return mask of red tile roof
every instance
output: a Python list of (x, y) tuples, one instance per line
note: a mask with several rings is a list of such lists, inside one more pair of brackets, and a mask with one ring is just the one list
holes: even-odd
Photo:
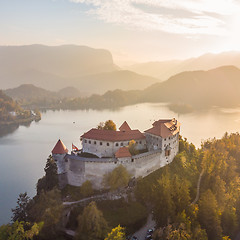
[(176, 120), (174, 119), (170, 119), (168, 120), (160, 120), (153, 123), (153, 127), (145, 131), (147, 133), (154, 134), (152, 135), (160, 136), (163, 138), (167, 138), (167, 137), (175, 135), (178, 131), (179, 132), (180, 127), (180, 123)]
[(96, 140), (111, 141), (109, 142), (124, 141), (137, 140), (144, 139), (145, 137), (139, 130), (121, 131), (108, 130), (96, 129), (92, 129), (85, 133), (81, 136), (83, 138)]
[(61, 140), (59, 139), (52, 151), (52, 154), (63, 154), (68, 153), (68, 150)]
[(131, 131), (131, 129), (126, 121), (124, 121), (124, 122), (119, 128), (120, 131)]
[(126, 147), (123, 147), (119, 148), (119, 150), (115, 153), (115, 157), (118, 158), (131, 157), (132, 156), (131, 153), (130, 153), (128, 148)]

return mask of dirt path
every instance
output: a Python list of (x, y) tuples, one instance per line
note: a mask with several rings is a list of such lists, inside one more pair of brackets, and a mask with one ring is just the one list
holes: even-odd
[(151, 213), (148, 217), (147, 222), (143, 227), (133, 234), (134, 237), (135, 235), (138, 239), (139, 240), (144, 240), (146, 236), (147, 232), (148, 229), (152, 228), (154, 229), (156, 224), (154, 220), (152, 219), (153, 217)]
[(194, 200), (190, 205), (192, 205), (196, 203), (199, 199), (200, 194), (200, 190), (201, 180), (204, 173), (204, 169), (202, 169), (201, 173), (200, 173), (197, 185), (197, 192), (196, 196)]

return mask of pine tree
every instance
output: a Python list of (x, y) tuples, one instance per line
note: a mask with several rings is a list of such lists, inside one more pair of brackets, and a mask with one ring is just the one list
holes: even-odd
[(17, 201), (17, 205), (15, 209), (12, 209), (13, 214), (12, 219), (13, 222), (18, 221), (27, 221), (28, 219), (28, 215), (27, 211), (29, 206), (30, 201), (30, 197), (27, 194), (27, 192), (23, 193), (20, 193)]

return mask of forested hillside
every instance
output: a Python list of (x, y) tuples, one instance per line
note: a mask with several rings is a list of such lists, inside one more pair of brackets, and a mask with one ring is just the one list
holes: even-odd
[(0, 90), (0, 121), (9, 120), (11, 120), (15, 117), (11, 115), (10, 112), (21, 112), (22, 110), (20, 106), (10, 97), (5, 94), (4, 94), (2, 90)]
[(7, 124), (18, 124), (26, 122), (30, 122), (33, 120), (40, 120), (41, 118), (41, 114), (36, 109), (34, 113), (29, 110), (26, 110), (22, 109), (18, 103), (14, 101), (11, 97), (7, 96), (1, 89), (0, 91), (0, 125)]
[[(189, 144), (186, 140), (180, 140), (180, 152), (176, 157), (173, 163), (159, 170), (138, 182), (136, 190), (136, 195), (140, 201), (153, 206), (154, 217), (157, 223), (157, 229), (154, 235), (154, 239), (209, 239), (213, 240), (226, 239), (233, 239), (238, 232), (240, 220), (240, 149), (240, 136), (238, 133), (229, 135), (227, 134), (220, 140), (213, 139), (204, 143), (201, 149), (196, 149), (193, 144)], [(196, 199), (197, 193), (197, 185), (201, 172), (202, 174), (199, 190), (199, 198)]]

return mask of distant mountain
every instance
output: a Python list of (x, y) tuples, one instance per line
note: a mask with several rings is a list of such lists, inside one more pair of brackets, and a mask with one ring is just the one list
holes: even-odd
[(36, 99), (53, 98), (58, 98), (58, 94), (56, 92), (52, 92), (44, 89), (42, 88), (37, 87), (32, 84), (23, 84), (16, 88), (15, 88), (4, 90), (4, 93), (16, 100), (22, 100), (31, 101)]
[(65, 108), (71, 107), (75, 108), (115, 108), (138, 103), (149, 102), (169, 103), (172, 110), (182, 112), (189, 112), (195, 109), (206, 109), (213, 106), (226, 107), (235, 107), (240, 106), (240, 69), (233, 66), (225, 66), (207, 71), (194, 71), (184, 72), (176, 75), (163, 82), (154, 84), (144, 90), (128, 91), (117, 90), (113, 91), (109, 91), (103, 95), (94, 95), (87, 99), (78, 99), (78, 102), (74, 101), (65, 106)]
[[(51, 92), (31, 86), (25, 85), (14, 90), (5, 90), (8, 94), (16, 99), (21, 96), (23, 97), (28, 93), (32, 92), (31, 94), (27, 94), (33, 98), (24, 102), (29, 106), (36, 106), (40, 108), (75, 109), (93, 109), (116, 108), (137, 103), (150, 102), (169, 103), (172, 110), (182, 112), (189, 112), (195, 109), (205, 109), (213, 106), (228, 107), (233, 107), (240, 106), (240, 69), (233, 66), (225, 66), (207, 71), (189, 71), (178, 74), (170, 78), (166, 81), (154, 84), (143, 90), (118, 90), (108, 91), (102, 95), (98, 94), (94, 94), (89, 97), (73, 97), (75, 90), (67, 88), (59, 92), (61, 93), (70, 91), (69, 98), (61, 99), (60, 100), (59, 93)], [(42, 96), (42, 99), (33, 97), (35, 96)], [(127, 84), (126, 80), (123, 84)], [(24, 91), (21, 90), (23, 87)]]
[(57, 95), (61, 98), (76, 98), (84, 95), (84, 96), (87, 94), (83, 93), (79, 93), (81, 92), (77, 89), (73, 87), (66, 87), (62, 89), (57, 92)]
[(181, 103), (190, 104), (196, 107), (203, 108), (207, 106), (220, 106), (224, 107), (240, 105), (240, 69), (233, 66), (226, 66), (218, 68), (207, 71), (194, 71), (184, 72), (176, 75), (161, 83), (154, 84), (143, 91), (143, 97), (144, 101), (158, 102), (162, 102)]
[(103, 72), (111, 72), (119, 69), (113, 62), (111, 53), (109, 51), (101, 49), (95, 49), (84, 46), (66, 45), (60, 46), (27, 45), (29, 46), (0, 46), (0, 75), (1, 87), (4, 88), (15, 87), (21, 84), (33, 84), (53, 90), (69, 86), (67, 82), (69, 78), (74, 78), (84, 76), (90, 74), (95, 74)]
[(240, 52), (225, 52), (223, 53), (215, 54), (209, 53), (196, 58), (193, 58), (185, 60), (162, 61), (160, 62), (150, 62), (132, 65), (133, 66), (126, 67), (126, 69), (142, 74), (165, 80), (174, 75), (185, 71), (208, 70), (222, 66), (228, 65), (232, 65), (240, 68)]
[(109, 90), (121, 89), (124, 90), (141, 90), (153, 84), (154, 83), (159, 82), (159, 80), (148, 76), (140, 75), (130, 71), (123, 70), (121, 71), (117, 71), (92, 75), (90, 75), (80, 78), (71, 81), (72, 85), (82, 91), (97, 93), (103, 93)]
[[(108, 90), (119, 89), (128, 90), (139, 89), (143, 89), (160, 80), (151, 77), (140, 75), (130, 71), (120, 71), (118, 67), (113, 62), (112, 56), (107, 50), (97, 49), (93, 49), (88, 47), (82, 46), (67, 45), (54, 47), (39, 45), (32, 45), (28, 46), (16, 46), (0, 47), (0, 79), (2, 88), (12, 88), (24, 84), (31, 84), (54, 92), (70, 86), (76, 88), (81, 92), (89, 95), (93, 93), (103, 93)], [(77, 93), (70, 92), (71, 95), (77, 96)], [(66, 94), (66, 91), (61, 93)]]

